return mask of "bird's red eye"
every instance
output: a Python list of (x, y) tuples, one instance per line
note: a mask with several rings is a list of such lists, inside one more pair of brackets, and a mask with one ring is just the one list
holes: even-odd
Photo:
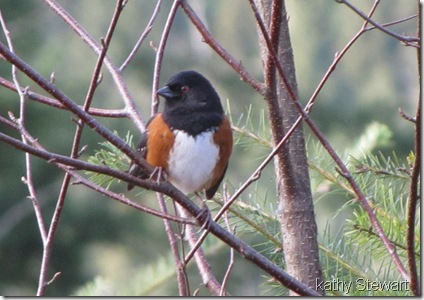
[(181, 87), (181, 91), (185, 93), (189, 91), (190, 87), (189, 89), (189, 86), (186, 85)]

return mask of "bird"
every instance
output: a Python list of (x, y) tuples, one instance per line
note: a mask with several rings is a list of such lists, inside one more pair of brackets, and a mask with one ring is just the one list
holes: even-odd
[[(147, 121), (146, 129), (142, 134), (137, 147), (137, 155), (145, 159), (152, 166), (165, 172), (167, 180), (186, 195), (200, 192), (204, 192), (207, 199), (212, 199), (221, 184), (227, 169), (233, 146), (233, 139), (231, 125), (225, 114), (218, 94), (208, 79), (198, 72), (193, 70), (186, 70), (177, 73), (169, 79), (165, 86), (156, 91), (156, 95), (163, 97), (165, 101), (162, 112), (156, 114)], [(128, 173), (146, 179), (150, 177), (133, 161)], [(128, 190), (132, 189), (134, 185), (128, 184)]]

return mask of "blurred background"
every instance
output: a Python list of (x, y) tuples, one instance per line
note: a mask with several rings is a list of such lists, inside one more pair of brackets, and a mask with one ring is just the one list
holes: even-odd
[[(47, 289), (47, 296), (61, 296), (75, 294), (82, 287), (95, 280), (103, 282), (106, 290), (129, 285), (135, 294), (144, 293), (141, 283), (149, 277), (167, 274), (161, 268), (173, 270), (173, 262), (169, 259), (168, 246), (161, 219), (137, 211), (80, 186), (71, 186), (54, 243), (50, 273), (62, 272), (58, 280)], [(398, 108), (414, 116), (419, 90), (416, 49), (402, 45), (396, 40), (375, 29), (362, 36), (343, 58), (319, 95), (311, 116), (340, 154), (358, 151), (358, 139), (373, 123), (387, 128), (385, 141), (372, 149), (388, 154), (395, 152), (401, 160), (413, 149), (413, 129), (411, 124), (400, 117)], [(93, 51), (42, 1), (1, 0), (0, 9), (11, 33), (16, 53), (47, 78), (54, 72), (56, 85), (76, 103), (83, 103), (97, 58)], [(24, 154), (0, 142), (0, 295), (34, 295), (37, 287), (42, 250), (41, 240), (28, 191), (21, 179), (25, 174)], [(332, 1), (286, 0), (301, 102), (306, 103), (335, 57), (361, 27), (363, 21), (345, 6)], [(161, 85), (172, 75), (183, 69), (195, 69), (209, 78), (216, 88), (235, 125), (243, 127), (249, 114), (250, 127), (269, 137), (264, 103), (259, 95), (207, 46), (183, 12), (179, 10), (169, 37), (162, 66)], [(213, 1), (191, 0), (190, 4), (218, 41), (256, 78), (262, 80), (262, 66), (254, 17), (246, 0)], [(124, 72), (123, 77), (145, 120), (149, 119), (152, 81), (155, 53), (149, 43), (158, 45), (172, 2), (164, 1), (154, 27), (132, 62)], [(75, 125), (71, 114), (28, 100), (26, 122), (27, 128), (48, 150), (66, 155), (70, 152)], [(129, 1), (120, 19), (108, 53), (118, 67), (126, 58), (149, 21), (155, 6), (155, 1)], [(67, 1), (57, 1), (97, 40), (105, 36), (115, 5), (113, 0)], [(225, 180), (231, 192), (244, 182), (268, 153), (269, 149), (241, 139), (236, 148)], [(49, 224), (63, 177), (56, 167), (34, 157), (33, 166), (35, 184), (45, 220)], [(227, 289), (234, 295), (258, 295), (265, 280), (257, 268), (238, 257)], [(349, 212), (335, 218), (335, 213), (347, 200), (345, 195), (336, 193), (320, 199), (316, 206), (317, 223), (321, 234), (329, 221), (334, 228), (342, 227)], [(258, 182), (243, 194), (241, 200), (251, 203), (261, 203), (270, 209), (275, 206), (275, 187), (273, 166), (269, 165)], [(417, 1), (382, 1), (373, 18), (381, 24), (405, 18), (417, 13)], [(106, 70), (103, 81), (95, 92), (93, 106), (104, 108), (123, 108), (122, 100)], [(222, 279), (229, 259), (229, 250), (214, 238), (207, 241), (213, 246), (208, 254), (218, 279)], [(0, 115), (6, 118), (9, 111), (19, 116), (19, 100), (18, 95), (0, 86)], [(137, 129), (128, 119), (98, 119), (122, 137), (129, 131), (138, 139)], [(85, 156), (93, 155), (102, 140), (86, 128), (82, 143), (89, 146)], [(416, 18), (391, 27), (395, 32), (412, 36), (416, 34)], [(148, 293), (152, 295), (175, 295), (177, 291), (174, 278), (170, 276), (166, 284)], [(155, 193), (132, 191), (132, 197), (151, 207), (156, 207)], [(192, 288), (204, 289), (194, 267), (190, 266)], [(11, 66), (1, 59), (0, 76), (11, 80)], [(20, 73), (19, 79), (22, 86), (29, 86), (31, 90), (46, 93)], [(371, 1), (351, 1), (367, 13), (371, 6)], [(17, 134), (0, 123), (0, 130), (18, 138)], [(114, 190), (125, 192), (125, 184), (119, 183), (113, 186)], [(306, 127), (307, 143), (316, 143)], [(314, 194), (318, 196), (314, 176), (311, 172)], [(252, 242), (255, 236), (245, 235), (243, 239)], [(7, 43), (2, 31), (0, 41)], [(315, 155), (312, 146), (308, 155)]]

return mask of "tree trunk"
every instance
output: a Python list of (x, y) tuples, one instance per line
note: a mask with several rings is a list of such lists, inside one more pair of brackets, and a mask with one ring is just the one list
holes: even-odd
[[(281, 149), (274, 159), (278, 197), (278, 204), (286, 269), (289, 274), (313, 289), (317, 289), (317, 282), (322, 281), (322, 273), (319, 261), (319, 255), (317, 239), (317, 228), (315, 220), (314, 209), (311, 191), (303, 130), (300, 124), (287, 142)], [(286, 86), (276, 70), (275, 66), (263, 36), (259, 33), (261, 37), (260, 45), (264, 67), (265, 82), (268, 90), (265, 95), (272, 129), (274, 147), (279, 142), (295, 122), (299, 115), (292, 100)], [(286, 77), (296, 98), (298, 97), (293, 54), (290, 39), (284, 0), (254, 0), (258, 8)]]

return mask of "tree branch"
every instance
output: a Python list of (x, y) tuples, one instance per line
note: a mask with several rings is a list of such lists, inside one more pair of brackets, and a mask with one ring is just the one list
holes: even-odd
[[(31, 154), (49, 161), (70, 166), (81, 170), (85, 170), (108, 175), (143, 188), (166, 194), (173, 199), (188, 211), (193, 216), (197, 216), (197, 220), (198, 224), (203, 224), (208, 221), (202, 212), (202, 210), (198, 207), (180, 191), (167, 182), (158, 183), (150, 180), (144, 180), (121, 171), (112, 169), (108, 167), (95, 165), (65, 156), (44, 151), (23, 143), (0, 132), (0, 141), (10, 145), (17, 149)], [(253, 263), (287, 287), (301, 295), (318, 296), (317, 292), (301, 283), (281, 269), (264, 256), (256, 251), (247, 244), (230, 233), (213, 221), (209, 220), (208, 226), (210, 232), (241, 254), (247, 260)]]
[(152, 89), (152, 101), (151, 99), (152, 106), (151, 115), (156, 114), (159, 106), (159, 102), (156, 93), (159, 87), (159, 83), (161, 67), (165, 48), (168, 37), (178, 8), (180, 5), (180, 0), (175, 0), (168, 15), (168, 18), (166, 22), (158, 48), (156, 52), (155, 64), (154, 69)]
[[(47, 232), (44, 219), (41, 211), (41, 207), (39, 201), (34, 185), (32, 173), (32, 162), (31, 157), (29, 153), (25, 153), (26, 176), (23, 180), (24, 184), (27, 186), (33, 206), (42, 241), (43, 245), (45, 245), (47, 238)], [(17, 87), (20, 101), (20, 113), (19, 119), (13, 118), (17, 125), (23, 143), (28, 145), (29, 141), (24, 133), (25, 120), (26, 114), (26, 99), (27, 89), (23, 90), (21, 88), (17, 76), (17, 70), (16, 66), (12, 65), (12, 75), (15, 87)], [(1, 11), (0, 12), (0, 22), (4, 31), (9, 48), (12, 53), (14, 53), (13, 45), (10, 33), (3, 18)]]
[[(89, 115), (110, 118), (129, 118), (129, 114), (127, 110), (123, 109), (106, 109), (96, 108), (90, 107), (88, 111)], [(68, 108), (55, 99), (47, 97), (31, 91), (31, 90), (27, 89), (26, 92), (27, 98), (40, 103), (64, 110), (68, 110)], [(17, 93), (23, 92), (23, 89), (16, 88), (15, 84), (0, 76), (0, 85), (8, 89)], [(81, 105), (80, 107), (82, 110), (83, 108)]]
[[(206, 258), (205, 254), (203, 250), (200, 246), (203, 241), (201, 238), (198, 238), (195, 227), (188, 225), (185, 229), (185, 235), (189, 245), (190, 245), (190, 253), (185, 257), (184, 261), (184, 265), (186, 265), (190, 259), (189, 257), (194, 256), (194, 260), (198, 269), (201, 278), (203, 283), (210, 291), (213, 296), (219, 296), (222, 290), (222, 285), (218, 281), (213, 274), (212, 269)], [(182, 217), (188, 218), (188, 212), (184, 208), (177, 204), (177, 210)], [(204, 215), (205, 211), (202, 210), (200, 214)], [(206, 218), (204, 222), (209, 222)], [(211, 213), (208, 210), (207, 214)], [(225, 295), (228, 294), (224, 291)], [(200, 215), (195, 217), (198, 218)]]
[[(33, 144), (33, 149), (37, 149), (46, 152), (45, 156), (41, 157), (49, 162), (54, 164), (59, 168), (64, 171), (71, 174), (76, 180), (75, 184), (81, 184), (93, 190), (103, 194), (115, 200), (140, 211), (145, 212), (158, 217), (167, 219), (174, 222), (186, 224), (196, 225), (194, 221), (177, 217), (178, 216), (167, 215), (155, 210), (139, 204), (129, 199), (123, 195), (112, 192), (93, 183), (77, 173), (75, 170), (81, 169), (85, 170), (90, 164), (75, 158), (73, 161), (71, 158), (70, 162), (64, 164), (60, 163), (60, 158), (55, 157), (54, 153), (49, 152), (39, 144), (37, 140), (28, 133), (24, 128), (20, 128), (18, 124), (11, 122), (0, 116), (0, 123), (8, 122), (8, 126), (12, 129), (22, 133), (31, 144)], [(105, 175), (114, 176), (112, 175), (115, 170), (105, 166), (103, 169)], [(19, 149), (19, 144), (9, 144)], [(47, 155), (50, 155), (55, 158), (47, 159)], [(147, 186), (143, 188), (149, 189), (149, 187)], [(98, 165), (90, 165), (94, 167)], [(20, 150), (25, 152), (25, 150), (21, 149)], [(75, 166), (71, 163), (75, 163)]]
[[(394, 21), (382, 24), (380, 25), (383, 27), (387, 27), (395, 25), (408, 21), (417, 17), (417, 15), (413, 15), (408, 17)], [(378, 28), (374, 26), (371, 26), (366, 28), (365, 27), (364, 31), (368, 31), (373, 30)], [(368, 23), (368, 21), (364, 21), (367, 23)], [(369, 14), (368, 17), (370, 17)]]
[(237, 60), (230, 54), (227, 51), (224, 47), (217, 42), (197, 15), (193, 10), (186, 0), (182, 0), (180, 3), (184, 11), (190, 20), (197, 29), (202, 36), (204, 41), (225, 61), (239, 74), (242, 80), (249, 84), (252, 88), (261, 93), (262, 93), (265, 88), (264, 84), (263, 84), (252, 77), (249, 73), (243, 66), (241, 62)]
[(130, 53), (126, 60), (124, 62), (119, 69), (119, 72), (122, 73), (126, 68), (134, 57), (140, 47), (147, 36), (150, 32), (153, 27), (153, 24), (160, 10), (161, 4), (162, 4), (162, 0), (158, 0), (158, 1), (155, 8), (153, 13), (145, 29), (141, 35), (133, 49)]
[(347, 6), (353, 11), (365, 20), (373, 25), (381, 31), (395, 38), (401, 42), (407, 45), (411, 45), (419, 48), (420, 38), (410, 37), (402, 35), (400, 35), (391, 31), (387, 29), (383, 26), (373, 20), (364, 13), (349, 2), (350, 1), (344, 0), (336, 0), (336, 2), (345, 4)]
[[(363, 24), (361, 28), (339, 53), (337, 52), (334, 59), (332, 63), (329, 67), (315, 90), (309, 99), (308, 103), (305, 107), (305, 112), (309, 112), (313, 105), (318, 95), (330, 76), (333, 72), (338, 64), (354, 43), (367, 31), (366, 27), (368, 23), (367, 19)], [(372, 16), (379, 3), (379, 0), (374, 2), (374, 3), (368, 15), (368, 19)]]
[[(228, 266), (224, 276), (223, 279), (219, 296), (225, 296), (226, 294), (225, 288), (230, 275), (232, 270), (233, 270), (234, 264), (234, 249), (230, 248), (230, 257)], [(232, 230), (228, 216), (228, 211), (226, 211), (224, 217), (225, 223), (229, 232), (232, 232), (235, 236), (235, 226)], [(226, 186), (224, 184), (223, 191), (223, 197), (224, 203), (228, 202), (229, 196), (227, 192)]]
[(342, 174), (352, 187), (355, 193), (357, 198), (369, 217), (372, 225), (376, 230), (384, 245), (388, 253), (392, 258), (399, 272), (405, 280), (409, 280), (410, 277), (403, 264), (396, 252), (394, 247), (385, 234), (365, 196), (351, 175), (346, 166), (325, 137), (319, 129), (309, 117), (295, 97), (295, 92), (291, 89), (280, 62), (272, 46), (272, 43), (268, 35), (265, 26), (253, 4), (252, 7), (255, 13), (256, 18), (262, 33), (266, 41), (270, 53), (276, 66), (278, 72), (287, 88), (291, 99), (305, 122), (307, 124), (340, 169)]
[[(108, 56), (105, 56), (104, 62), (110, 73), (120, 93), (125, 104), (125, 109), (129, 112), (129, 116), (138, 128), (140, 132), (144, 131), (145, 127), (144, 123), (132, 97), (123, 79), (121, 74), (116, 66), (112, 62)], [(102, 47), (75, 19), (54, 0), (44, 0), (47, 5), (84, 41), (97, 55), (101, 55)]]
[[(177, 282), (178, 286), (179, 296), (190, 296), (190, 289), (186, 271), (185, 265), (181, 258), (179, 254), (176, 240), (174, 232), (168, 220), (165, 219), (163, 220), (170, 247), (171, 252), (176, 266)], [(161, 211), (167, 215), (167, 210), (163, 195), (160, 193), (156, 193)]]
[[(418, 275), (415, 255), (415, 228), (416, 212), (418, 200), (420, 178), (421, 156), (422, 155), (421, 148), (421, 126), (422, 122), (421, 115), (421, 89), (419, 89), (418, 104), (415, 117), (415, 127), (414, 146), (415, 160), (412, 167), (411, 181), (409, 195), (409, 199), (407, 217), (407, 245), (408, 263), (411, 276), (410, 286), (415, 296), (421, 296), (420, 281)], [(418, 7), (419, 15), (417, 25), (417, 36), (421, 37), (421, 22), (422, 14), (421, 5), (418, 1)], [(417, 53), (419, 82), (421, 82), (421, 57), (419, 49)]]

